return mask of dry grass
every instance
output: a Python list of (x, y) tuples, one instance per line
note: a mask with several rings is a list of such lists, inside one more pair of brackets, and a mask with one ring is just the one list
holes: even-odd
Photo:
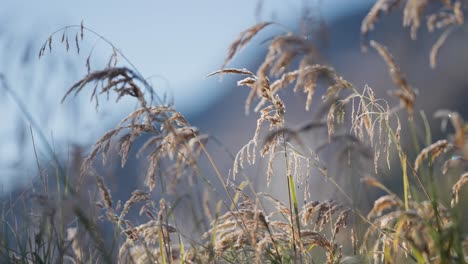
[[(231, 261), (238, 262), (248, 262), (253, 259), (257, 263), (263, 263), (268, 260), (284, 261), (294, 256), (292, 243), (300, 250), (299, 254), (308, 255), (313, 248), (317, 247), (324, 251), (325, 255), (324, 260), (329, 263), (339, 262), (342, 255), (341, 246), (335, 243), (336, 237), (342, 228), (346, 227), (349, 211), (333, 201), (311, 202), (305, 204), (299, 214), (303, 228), (299, 232), (291, 227), (295, 224), (289, 221), (294, 214), (282, 202), (265, 193), (257, 193), (256, 202), (252, 201), (247, 195), (241, 194), (243, 201), (239, 203), (238, 210), (225, 213), (217, 218), (212, 224), (212, 228), (204, 236), (209, 242), (215, 253), (215, 258), (229, 258), (233, 250), (237, 251), (237, 258)], [(274, 209), (268, 213), (261, 209), (259, 199), (266, 200), (274, 205)], [(324, 228), (330, 228), (328, 238), (325, 234)], [(294, 237), (301, 237), (294, 241)]]
[[(250, 89), (244, 107), (247, 114), (252, 108), (258, 116), (256, 128), (251, 140), (239, 150), (233, 161), (233, 182), (220, 171), (206, 147), (209, 138), (195, 127), (171, 105), (165, 104), (153, 91), (151, 86), (125, 56), (100, 34), (96, 36), (111, 46), (112, 54), (106, 68), (92, 72), (87, 58), (88, 73), (67, 91), (62, 102), (73, 93), (76, 97), (91, 86), (91, 97), (97, 109), (102, 95), (115, 98), (117, 102), (124, 97), (135, 99), (139, 107), (96, 141), (89, 153), (72, 171), (56, 170), (57, 181), (50, 192), (49, 182), (42, 182), (43, 190), (29, 190), (18, 196), (16, 201), (3, 207), (2, 219), (3, 227), (0, 251), (2, 261), (20, 263), (186, 263), (456, 263), (467, 262), (468, 240), (466, 228), (466, 202), (463, 198), (464, 187), (468, 181), (465, 163), (468, 158), (467, 126), (459, 113), (444, 110), (437, 112), (435, 117), (451, 121), (455, 133), (433, 143), (428, 123), (420, 132), (416, 126), (417, 94), (398, 66), (396, 60), (384, 45), (372, 40), (370, 44), (385, 62), (396, 89), (389, 92), (400, 100), (400, 106), (393, 106), (384, 98), (377, 98), (372, 87), (357, 88), (329, 65), (319, 64), (321, 59), (317, 46), (309, 36), (291, 31), (269, 38), (267, 53), (258, 69), (238, 69), (226, 67), (238, 52), (242, 49), (262, 30), (274, 23), (264, 22), (243, 31), (233, 43), (221, 68), (208, 76), (230, 74), (242, 77), (237, 84)], [(461, 1), (378, 0), (362, 22), (361, 32), (364, 38), (373, 30), (383, 14), (403, 7), (403, 27), (410, 27), (410, 35), (414, 40), (425, 18), (428, 30), (446, 29), (430, 53), (430, 66), (435, 67), (438, 54), (452, 29), (463, 24), (465, 3)], [(130, 194), (125, 202), (113, 199), (113, 186), (96, 161), (101, 160), (104, 167), (117, 153), (120, 157), (120, 166), (124, 167), (132, 154), (146, 160), (144, 183)], [(362, 182), (385, 193), (374, 200), (372, 208), (362, 208), (353, 200), (361, 195), (328, 172), (330, 168), (347, 172), (361, 160), (373, 160), (375, 175), (362, 174)], [(283, 97), (288, 92), (304, 94), (304, 110), (321, 109), (316, 120), (305, 120), (304, 125), (294, 128), (286, 127), (286, 113), (288, 103)], [(39, 57), (44, 57), (47, 47), (51, 52), (58, 34), (62, 33), (61, 42), (69, 50), (69, 33), (75, 29), (76, 52), (85, 52), (81, 46), (84, 34), (97, 34), (82, 25), (67, 27), (52, 34), (40, 49)], [(343, 199), (345, 205), (333, 200), (317, 201), (309, 194), (311, 171), (321, 176), (339, 193), (334, 198)], [(276, 182), (285, 188), (288, 197), (277, 197), (273, 193), (257, 191), (252, 179), (264, 175), (266, 183)], [(306, 132), (326, 127), (327, 135), (319, 146), (309, 146), (304, 137)], [(259, 175), (249, 175), (244, 168), (255, 165), (258, 156), (267, 160), (266, 172)], [(386, 173), (394, 174), (401, 187), (388, 187), (377, 177)], [(401, 139), (403, 132), (412, 135), (414, 150)], [(209, 161), (212, 171), (205, 172), (200, 163), (203, 156)], [(330, 151), (339, 164), (330, 163), (325, 149)], [(437, 184), (442, 175), (452, 190)], [(145, 139), (135, 154), (132, 150), (138, 139)], [(313, 97), (322, 93), (321, 102), (313, 105)], [(420, 135), (425, 135), (425, 146), (420, 150)], [(297, 194), (298, 186), (304, 187), (304, 195)], [(208, 176), (213, 170), (216, 176), (214, 180)], [(456, 180), (447, 176), (456, 172)], [(406, 114), (409, 123), (402, 123)]]

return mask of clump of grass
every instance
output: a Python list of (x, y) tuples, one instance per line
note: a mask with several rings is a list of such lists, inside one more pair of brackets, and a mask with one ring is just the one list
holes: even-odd
[[(232, 74), (244, 77), (237, 83), (250, 89), (244, 107), (246, 113), (253, 109), (258, 115), (255, 131), (250, 141), (239, 150), (233, 161), (233, 181), (243, 175), (241, 184), (234, 183), (220, 171), (206, 147), (209, 137), (190, 124), (182, 114), (161, 99), (133, 65), (111, 42), (81, 24), (64, 28), (52, 34), (40, 49), (39, 57), (44, 56), (47, 48), (51, 51), (57, 34), (62, 33), (61, 41), (66, 49), (70, 48), (69, 34), (74, 30), (76, 51), (81, 53), (85, 33), (91, 33), (110, 45), (113, 52), (105, 69), (91, 71), (89, 65), (92, 49), (86, 61), (88, 73), (65, 93), (62, 102), (72, 94), (79, 95), (91, 86), (91, 97), (97, 108), (102, 94), (109, 98), (114, 96), (117, 102), (124, 97), (134, 98), (139, 106), (98, 140), (73, 173), (65, 174), (57, 168), (57, 190), (53, 192), (33, 189), (30, 197), (24, 194), (2, 211), (3, 230), (0, 251), (2, 260), (30, 263), (45, 263), (69, 261), (73, 263), (115, 262), (126, 263), (315, 263), (347, 263), (355, 261), (374, 263), (462, 263), (467, 261), (468, 242), (464, 222), (463, 189), (468, 180), (465, 164), (468, 158), (467, 127), (460, 114), (445, 110), (437, 112), (435, 117), (451, 120), (455, 133), (433, 143), (427, 119), (423, 113), (424, 129), (420, 132), (414, 122), (417, 117), (417, 93), (398, 66), (397, 61), (384, 45), (372, 40), (370, 44), (387, 64), (393, 82), (397, 88), (389, 92), (400, 100), (400, 105), (393, 106), (384, 98), (377, 98), (372, 87), (357, 88), (330, 65), (322, 64), (318, 48), (309, 36), (294, 32), (286, 32), (269, 38), (268, 50), (259, 69), (227, 68), (229, 61), (261, 31), (277, 23), (263, 22), (243, 31), (231, 46), (221, 68), (208, 76)], [(373, 30), (382, 13), (396, 9), (404, 2), (403, 26), (409, 27), (414, 40), (426, 12), (433, 3), (438, 11), (426, 17), (429, 31), (462, 25), (464, 7), (461, 1), (402, 1), (378, 0), (363, 21), (361, 31), (365, 37)], [(145, 140), (136, 153), (137, 157), (146, 159), (145, 181), (141, 188), (133, 191), (125, 202), (115, 200), (109, 179), (101, 175), (95, 161), (101, 157), (104, 166), (111, 155), (119, 154), (121, 167), (126, 166), (133, 147), (141, 137)], [(359, 195), (340, 183), (328, 170), (332, 167), (350, 171), (361, 159), (373, 161), (375, 176), (387, 170), (396, 175), (402, 186), (393, 191), (374, 176), (362, 175), (362, 182), (386, 193), (374, 200), (372, 208), (362, 208), (355, 202)], [(305, 177), (310, 178), (311, 166), (336, 188), (339, 198), (344, 198), (346, 205), (333, 200), (316, 201), (310, 193), (301, 196), (297, 191)], [(289, 91), (305, 94), (304, 105), (306, 112), (316, 107), (323, 109), (315, 120), (305, 120), (304, 125), (295, 128), (287, 127), (286, 112), (288, 103), (282, 95)], [(287, 197), (277, 197), (271, 193), (257, 191), (251, 179), (259, 175), (247, 175), (243, 168), (255, 165), (258, 155), (267, 160), (266, 183), (277, 182), (287, 190)], [(303, 139), (303, 132), (326, 127), (327, 135), (318, 146), (308, 146)], [(447, 190), (437, 185), (438, 177), (458, 170), (462, 170)], [(201, 156), (206, 156), (216, 176), (215, 183), (200, 166)], [(431, 66), (435, 66), (435, 59), (448, 34), (444, 32), (431, 53)], [(403, 142), (401, 136), (408, 128), (413, 141), (412, 151)], [(339, 164), (329, 163), (323, 149), (330, 149)], [(325, 90), (318, 105), (311, 104), (323, 83)], [(92, 182), (89, 193), (83, 194), (83, 177)], [(27, 214), (17, 217), (14, 213), (19, 203)], [(41, 205), (35, 208), (27, 198), (33, 198)], [(218, 201), (214, 215), (210, 198)], [(401, 122), (403, 113), (407, 115), (408, 127)], [(177, 192), (168, 192), (163, 186), (168, 184)], [(184, 210), (182, 217), (175, 212), (180, 206)], [(80, 179), (70, 179), (75, 173)], [(105, 234), (106, 225), (111, 234)], [(204, 185), (195, 184), (200, 179)], [(425, 141), (418, 137), (425, 134)]]
[[(345, 228), (350, 211), (333, 201), (317, 201), (306, 203), (298, 214), (301, 224), (301, 229), (294, 229), (295, 224), (290, 221), (296, 216), (285, 204), (266, 193), (257, 193), (253, 202), (241, 189), (236, 189), (241, 195), (243, 201), (238, 203), (238, 210), (228, 212), (215, 219), (210, 230), (203, 236), (210, 241), (208, 248), (214, 251), (213, 259), (224, 259), (230, 262), (249, 262), (253, 260), (257, 263), (264, 263), (265, 261), (282, 262), (298, 261), (297, 254), (302, 255), (301, 259), (306, 262), (310, 260), (311, 253), (320, 249), (324, 251), (325, 257), (321, 260), (331, 263), (339, 262), (342, 256), (341, 245), (337, 244), (337, 236), (341, 229)], [(273, 203), (274, 209), (268, 213), (262, 207), (266, 206), (264, 202)], [(330, 228), (327, 233), (325, 228)]]

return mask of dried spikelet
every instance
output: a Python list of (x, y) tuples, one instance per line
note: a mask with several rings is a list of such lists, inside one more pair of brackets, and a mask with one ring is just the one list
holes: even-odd
[(449, 36), (454, 30), (454, 28), (447, 28), (443, 33), (437, 40), (432, 47), (430, 53), (430, 64), (431, 68), (435, 68), (437, 63), (437, 57), (439, 53), (441, 47), (442, 47)]
[(119, 218), (122, 219), (123, 219), (130, 209), (132, 205), (138, 202), (146, 201), (150, 200), (150, 195), (147, 193), (143, 191), (139, 190), (136, 190), (132, 192), (132, 195), (129, 200), (128, 199), (125, 203)]
[(75, 38), (75, 43), (78, 55), (80, 53), (80, 49), (78, 37), (78, 33), (76, 33)]
[(325, 201), (318, 205), (317, 217), (315, 222), (315, 226), (314, 229), (321, 231), (327, 223), (329, 223), (331, 220), (332, 215), (340, 209), (342, 208), (342, 205), (338, 204), (334, 201), (330, 200), (326, 201)]
[(68, 36), (66, 36), (65, 43), (66, 47), (66, 51), (68, 52), (70, 47), (69, 40), (68, 41)]
[(350, 209), (346, 209), (342, 211), (341, 211), (338, 216), (333, 226), (334, 226), (333, 232), (333, 239), (334, 239), (341, 229), (346, 227), (347, 223), (347, 220), (349, 216), (349, 214), (351, 210)]
[(392, 225), (401, 215), (401, 211), (397, 210), (398, 211), (392, 211), (382, 216), (376, 218), (372, 221), (373, 225), (370, 226), (366, 231), (363, 237), (363, 242), (360, 251), (366, 251), (365, 246), (370, 238), (374, 232), (379, 231), (378, 238), (375, 243), (374, 252), (377, 252), (380, 245), (384, 243), (388, 242), (389, 237), (383, 232), (381, 232), (381, 229)]
[(100, 177), (96, 177), (97, 183), (99, 190), (100, 190), (101, 198), (104, 202), (107, 209), (110, 210), (112, 209), (112, 200), (110, 191), (105, 185), (104, 180)]
[(414, 95), (403, 90), (393, 90), (388, 92), (389, 95), (399, 98), (400, 100), (401, 105), (406, 109), (408, 113), (412, 114), (414, 109)]
[(284, 73), (281, 78), (272, 83), (271, 86), (272, 93), (276, 93), (277, 92), (288, 85), (294, 82), (299, 75), (299, 70), (295, 70), (295, 71)]
[(374, 29), (374, 27), (382, 13), (388, 13), (394, 8), (402, 1), (398, 0), (377, 0), (376, 2), (371, 9), (362, 22), (361, 27), (361, 34), (363, 38), (367, 36), (368, 33)]
[[(315, 215), (316, 217), (314, 224), (314, 230), (321, 231), (325, 225), (325, 224), (329, 223), (333, 214), (342, 208), (342, 206), (331, 200), (327, 200), (329, 201), (317, 202), (315, 201), (305, 204), (300, 213), (301, 217), (301, 221), (303, 225), (309, 225), (312, 221), (312, 219)], [(342, 219), (341, 221), (346, 221), (346, 219)], [(345, 215), (341, 216), (345, 218)]]
[[(462, 25), (464, 23), (463, 6), (461, 1), (457, 1), (452, 5), (451, 12), (442, 10), (436, 13), (430, 15), (427, 19), (427, 27), (430, 33), (437, 29), (447, 28), (450, 26)], [(451, 6), (448, 3), (447, 6)]]
[(158, 166), (159, 158), (156, 151), (153, 154), (149, 156), (149, 162), (147, 172), (146, 171), (145, 184), (150, 188), (148, 189), (153, 190), (155, 188), (156, 184), (156, 170)]
[(391, 208), (398, 206), (401, 206), (401, 202), (395, 199), (396, 198), (392, 195), (386, 195), (381, 197), (374, 201), (374, 205), (373, 207), (367, 216), (368, 219), (381, 216), (384, 211)]
[[(317, 82), (318, 78), (323, 76), (331, 82), (333, 82), (338, 86), (334, 89), (337, 93), (340, 89), (339, 88), (350, 87), (350, 84), (343, 80), (343, 78), (337, 74), (333, 68), (327, 66), (319, 65), (311, 65), (313, 66), (308, 66), (301, 70), (296, 83), (294, 90), (295, 92), (300, 89), (307, 94), (306, 107), (307, 112), (310, 107), (311, 102), (317, 86)], [(328, 96), (331, 96), (330, 92)]]
[(451, 207), (454, 207), (459, 201), (459, 193), (461, 188), (467, 183), (468, 183), (468, 174), (466, 171), (465, 173), (461, 175), (458, 181), (454, 184), (452, 188), (452, 192)]
[(416, 94), (408, 83), (398, 67), (392, 56), (386, 47), (372, 40), (369, 44), (375, 49), (376, 49), (379, 54), (385, 61), (389, 69), (390, 74), (395, 85), (401, 89), (393, 92), (394, 95), (400, 98), (400, 101), (410, 115), (412, 115), (414, 107), (414, 102)]
[(318, 54), (314, 44), (309, 40), (301, 36), (296, 35), (292, 33), (288, 33), (276, 37), (272, 40), (269, 47), (269, 51), (263, 63), (260, 67), (257, 76), (267, 76), (267, 70), (269, 69), (270, 75), (276, 77), (283, 73), (296, 57), (304, 56), (305, 63), (311, 63)]
[(322, 96), (322, 101), (326, 102), (330, 100), (332, 98), (336, 98), (337, 95), (340, 89), (341, 89), (344, 87), (340, 84), (335, 84), (327, 88), (326, 92)]
[(90, 60), (91, 55), (89, 55), (86, 60), (86, 61), (85, 65), (87, 70), (87, 74), (90, 74), (91, 71)]
[(427, 28), (429, 32), (433, 32), (436, 29), (444, 28), (457, 22), (457, 19), (454, 14), (446, 12), (439, 12), (432, 14), (427, 17)]
[(162, 123), (178, 113), (173, 107), (164, 105), (159, 105), (161, 106), (157, 106), (145, 107), (139, 108), (120, 121), (119, 126), (121, 126), (128, 122), (135, 123), (140, 120), (141, 121), (149, 121), (142, 123), (154, 122), (158, 122)]
[(401, 123), (399, 118), (397, 118), (397, 126), (395, 130), (395, 136), (398, 141), (400, 141), (401, 135), (400, 137), (401, 133)]
[[(212, 225), (216, 224), (213, 228), (203, 235), (205, 238), (214, 235), (215, 241), (213, 246), (217, 256), (221, 256), (222, 253), (229, 248), (238, 248), (246, 245), (250, 243), (250, 233), (244, 231), (252, 231), (256, 229), (255, 234), (263, 233), (266, 231), (263, 225), (256, 225), (256, 223), (259, 219), (259, 215), (263, 213), (255, 211), (255, 206), (251, 201), (246, 203), (240, 203), (238, 206), (239, 210), (227, 212), (227, 213), (219, 217)], [(247, 197), (243, 196), (244, 200)], [(247, 228), (247, 230), (243, 229)]]
[(112, 129), (104, 134), (94, 145), (91, 152), (84, 160), (81, 167), (81, 173), (85, 172), (90, 168), (92, 160), (95, 158), (101, 149), (104, 149), (103, 154), (103, 163), (105, 163), (106, 162), (107, 152), (109, 148), (110, 143), (110, 139), (120, 131), (120, 129)]
[(429, 1), (427, 0), (407, 0), (404, 8), (403, 15), (403, 26), (406, 27), (411, 27), (411, 37), (413, 40), (416, 39), (417, 31), (419, 29), (421, 22), (421, 17), (422, 17), (426, 7), (429, 3)]
[(123, 221), (125, 222), (126, 228), (123, 232), (126, 236), (128, 240), (129, 239), (133, 241), (137, 241), (140, 239), (137, 230), (131, 222), (127, 220)]
[(45, 42), (39, 51), (38, 58), (38, 59), (42, 59), (41, 58), (44, 54), (46, 47), (47, 41), (46, 44)]
[(330, 142), (335, 133), (335, 114), (337, 103), (333, 103), (330, 107), (327, 116), (327, 123), (328, 137)]
[(275, 64), (273, 64), (270, 70), (270, 74), (276, 77), (283, 73), (289, 64), (292, 62), (294, 58), (300, 54), (301, 53), (297, 50), (292, 50), (289, 52), (284, 52), (280, 53), (280, 56), (276, 59)]
[(80, 35), (82, 41), (84, 37), (84, 24), (83, 19), (80, 24)]
[(256, 34), (266, 27), (272, 24), (271, 22), (263, 22), (265, 23), (261, 23), (249, 28), (245, 31), (241, 32), (237, 39), (232, 43), (229, 49), (228, 55), (227, 55), (221, 68), (223, 69), (235, 55), (238, 51), (244, 47)]
[[(274, 233), (283, 233), (281, 232), (288, 233), (292, 233), (291, 225), (289, 222), (279, 221), (270, 221), (268, 224), (271, 229)], [(270, 213), (271, 216), (274, 213)], [(284, 217), (288, 217), (290, 216), (286, 216)]]
[(303, 238), (303, 243), (305, 247), (318, 246), (326, 250), (327, 252), (327, 263), (333, 263), (333, 259), (329, 258), (333, 256), (333, 245), (324, 236), (319, 233), (312, 231), (308, 230), (304, 230), (302, 231), (301, 232), (301, 238)]
[(438, 156), (447, 151), (452, 147), (450, 143), (446, 140), (440, 140), (423, 149), (418, 155), (414, 163), (414, 167), (415, 171), (417, 171), (421, 165), (423, 161), (424, 160), (430, 156), (432, 160), (431, 162), (433, 162)]
[[(274, 61), (274, 57), (269, 57), (267, 54), (267, 56), (263, 62), (259, 67), (256, 73), (257, 79), (258, 81), (254, 83), (253, 90), (255, 91), (255, 95), (258, 97), (263, 97), (261, 96), (266, 95), (265, 92), (270, 89), (270, 81), (268, 77), (268, 69), (270, 68)], [(270, 96), (271, 97), (271, 93)]]
[[(143, 93), (135, 82), (135, 80), (142, 81), (139, 76), (130, 69), (123, 67), (118, 68), (108, 68), (103, 70), (92, 72), (76, 83), (68, 90), (62, 99), (62, 103), (70, 93), (75, 92), (75, 95), (79, 93), (86, 85), (94, 82), (97, 84), (101, 83), (101, 93), (109, 93), (112, 89), (117, 95), (117, 102), (122, 96), (128, 95), (137, 98), (144, 109), (147, 105)], [(98, 100), (97, 85), (92, 92), (92, 99)]]
[(193, 127), (180, 127), (170, 132), (162, 142), (162, 148), (161, 153), (162, 157), (167, 157), (171, 160), (176, 159), (176, 164), (178, 168), (189, 167), (193, 165), (200, 155), (202, 151), (202, 145), (206, 144), (208, 138), (206, 135), (200, 134), (197, 128)]
[(61, 43), (63, 43), (65, 40), (66, 31), (64, 29), (61, 39)]
[[(366, 138), (372, 147), (374, 145), (375, 127), (378, 126), (380, 131), (382, 128), (382, 123), (384, 118), (387, 114), (384, 109), (375, 98), (374, 92), (367, 84), (364, 88), (362, 95), (356, 95), (358, 98), (358, 102), (357, 111), (352, 114), (352, 126), (351, 128), (354, 134), (363, 142)], [(354, 105), (354, 98), (352, 94), (348, 97), (339, 105), (343, 105), (346, 101), (353, 100)], [(375, 115), (375, 112), (379, 112), (379, 114)], [(376, 151), (378, 148), (376, 145)]]
[(267, 178), (267, 185), (269, 186), (270, 182), (271, 184), (271, 180), (273, 173), (273, 167), (276, 149), (277, 144), (274, 144), (270, 146), (266, 145), (265, 146), (262, 150), (261, 155), (264, 156), (269, 152), (268, 164), (267, 169), (267, 174), (266, 172)]
[(383, 190), (386, 191), (388, 190), (382, 183), (375, 178), (370, 176), (365, 177), (361, 178), (361, 182), (365, 183), (369, 185)]
[(49, 50), (51, 53), (52, 49), (52, 40), (53, 40), (52, 36), (49, 36), (48, 43)]
[(247, 86), (252, 88), (257, 80), (255, 78), (251, 77), (246, 77), (246, 78), (241, 80), (237, 82), (237, 86)]
[(134, 136), (131, 134), (127, 134), (120, 138), (119, 143), (119, 153), (121, 157), (121, 167), (123, 168), (125, 165), (133, 142)]
[(315, 213), (317, 211), (320, 204), (321, 203), (317, 201), (313, 201), (305, 204), (302, 209), (301, 212), (302, 218), (301, 216), (301, 221), (303, 225), (307, 225), (311, 220)]
[(257, 143), (252, 140), (249, 141), (249, 142), (240, 149), (236, 155), (233, 165), (233, 174), (234, 180), (239, 171), (239, 169), (243, 169), (244, 164), (244, 160), (246, 160), (248, 164), (252, 165), (255, 164), (256, 158), (256, 147)]
[(253, 73), (246, 69), (237, 69), (233, 68), (225, 69), (223, 67), (223, 69), (215, 71), (207, 75), (207, 77), (212, 77), (210, 76), (221, 74), (237, 74), (244, 75), (255, 76)]

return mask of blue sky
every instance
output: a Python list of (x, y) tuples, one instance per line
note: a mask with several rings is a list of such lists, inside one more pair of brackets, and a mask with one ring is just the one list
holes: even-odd
[[(39, 49), (42, 41), (46, 40), (50, 33), (66, 25), (79, 23), (83, 20), (85, 25), (105, 36), (133, 62), (144, 76), (154, 76), (153, 81), (155, 85), (169, 90), (175, 99), (176, 105), (182, 112), (193, 112), (202, 111), (204, 107), (224, 93), (222, 85), (216, 86), (217, 78), (205, 79), (206, 74), (219, 68), (230, 44), (242, 30), (256, 23), (255, 10), (258, 1), (252, 0), (222, 1), (218, 0), (207, 0), (191, 1), (187, 0), (159, 1), (154, 0), (126, 1), (83, 0), (77, 1), (51, 0), (38, 1), (22, 0), (4, 0), (2, 3), (0, 35), (0, 45), (5, 39), (4, 31), (10, 39), (9, 44), (0, 49), (0, 57), (5, 58), (0, 64), (0, 71), (5, 73), (19, 95), (27, 102), (23, 102), (34, 110), (32, 114), (41, 124), (43, 132), (59, 145), (70, 141), (83, 144), (92, 142), (107, 129), (115, 125), (116, 119), (131, 111), (134, 106), (131, 102), (118, 107), (113, 104), (104, 107), (97, 116), (93, 109), (80, 109), (75, 115), (79, 116), (79, 122), (69, 123), (69, 117), (65, 113), (71, 112), (72, 103), (60, 104), (60, 99), (64, 90), (85, 73), (84, 63), (86, 56), (64, 55), (63, 50), (58, 52), (59, 56), (49, 55), (37, 62), (32, 62), (30, 78), (25, 81), (21, 72), (15, 72), (10, 65), (17, 57), (10, 55), (20, 51), (23, 42), (34, 35), (33, 48), (35, 55)], [(0, 119), (5, 120), (0, 128), (0, 136), (7, 139), (0, 142), (0, 168), (20, 157), (33, 157), (32, 147), (23, 148), (29, 153), (18, 150), (14, 139), (18, 137), (18, 122), (22, 115), (13, 101), (3, 100), (2, 104), (6, 111), (0, 111)], [(311, 5), (319, 10), (328, 21), (373, 1), (369, 0), (310, 0)], [(263, 0), (262, 20), (269, 20), (273, 15), (277, 21), (288, 21), (291, 14), (300, 14), (301, 0)], [(98, 44), (94, 62), (101, 60), (106, 61), (111, 51), (102, 44)], [(50, 64), (56, 65), (53, 69), (53, 80), (49, 80), (46, 87), (40, 86), (41, 80), (51, 72)], [(85, 34), (85, 41), (92, 42), (93, 37)], [(42, 108), (44, 112), (51, 111), (56, 115), (45, 117), (48, 113), (41, 113)], [(63, 65), (74, 65), (72, 72)], [(1, 174), (0, 183), (9, 177)], [(37, 87), (33, 89), (27, 81), (33, 82)]]

